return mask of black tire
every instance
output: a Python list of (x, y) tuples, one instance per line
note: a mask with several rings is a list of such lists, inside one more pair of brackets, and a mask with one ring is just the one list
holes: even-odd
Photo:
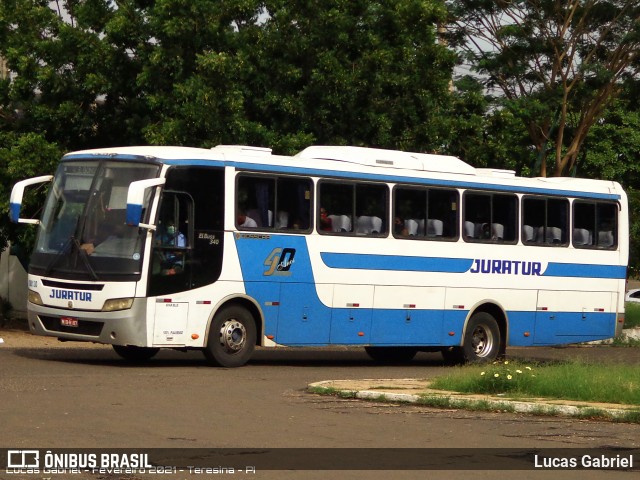
[(484, 312), (478, 312), (472, 316), (467, 325), (464, 336), (463, 344), (461, 348), (461, 354), (464, 361), (470, 363), (486, 363), (493, 362), (498, 356), (500, 352), (501, 342), (501, 336), (499, 327), (497, 322), (491, 314)]
[(204, 350), (204, 355), (212, 365), (230, 368), (242, 366), (248, 362), (254, 350), (256, 342), (256, 326), (253, 316), (245, 308), (238, 306), (228, 306), (217, 312), (212, 321), (210, 327), (207, 344)]
[(141, 347), (128, 345), (124, 346), (120, 345), (112, 345), (115, 352), (121, 357), (126, 360), (130, 362), (144, 362), (149, 360), (153, 357), (159, 352), (160, 348), (145, 347)]
[(384, 347), (368, 346), (364, 348), (366, 352), (374, 361), (382, 363), (408, 363), (414, 358), (418, 351), (416, 348), (408, 347)]

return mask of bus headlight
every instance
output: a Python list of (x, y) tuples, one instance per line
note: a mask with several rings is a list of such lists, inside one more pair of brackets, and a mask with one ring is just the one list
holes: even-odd
[(28, 294), (28, 301), (31, 303), (39, 305), (43, 305), (43, 302), (39, 293), (35, 291), (29, 289)]
[(112, 311), (125, 310), (131, 308), (133, 304), (133, 298), (120, 298), (116, 299), (110, 299), (106, 301), (103, 306), (102, 311)]

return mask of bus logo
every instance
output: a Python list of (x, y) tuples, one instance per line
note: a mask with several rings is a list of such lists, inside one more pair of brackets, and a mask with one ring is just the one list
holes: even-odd
[(474, 259), (473, 264), (469, 271), (470, 273), (497, 274), (530, 275), (538, 276), (542, 275), (542, 264), (539, 262), (506, 260), (486, 259)]
[(265, 260), (264, 264), (267, 268), (264, 273), (265, 276), (280, 275), (287, 276), (291, 274), (290, 269), (294, 262), (296, 250), (291, 248), (274, 248)]

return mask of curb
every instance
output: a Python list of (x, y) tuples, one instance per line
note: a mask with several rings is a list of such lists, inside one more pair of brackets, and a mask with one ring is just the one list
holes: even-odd
[[(462, 394), (457, 392), (434, 390), (428, 388), (429, 382), (412, 379), (373, 379), (369, 380), (328, 380), (309, 384), (307, 389), (310, 393), (371, 401), (393, 403), (407, 403), (439, 408), (450, 408), (499, 412), (518, 413), (538, 415), (603, 419), (613, 421), (640, 423), (640, 409), (636, 406), (624, 406), (573, 401), (548, 400), (544, 399), (515, 400), (499, 396)], [(406, 384), (410, 382), (417, 382), (416, 389), (421, 393), (397, 393), (391, 385), (395, 383)], [(371, 384), (374, 389), (363, 387), (350, 388), (354, 383)]]

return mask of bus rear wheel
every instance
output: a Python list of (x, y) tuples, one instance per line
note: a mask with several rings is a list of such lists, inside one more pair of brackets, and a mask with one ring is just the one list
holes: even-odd
[(411, 361), (417, 353), (417, 349), (410, 347), (385, 347), (367, 346), (365, 349), (366, 353), (375, 361), (383, 363), (406, 363)]
[(145, 347), (141, 347), (129, 345), (112, 345), (113, 349), (119, 356), (128, 361), (133, 362), (143, 362), (148, 360), (155, 356), (159, 352), (159, 348)]
[(474, 363), (486, 363), (494, 361), (498, 356), (500, 351), (501, 339), (500, 329), (496, 320), (491, 314), (484, 312), (478, 312), (472, 316), (467, 325), (461, 349), (457, 352), (465, 362)]
[(256, 326), (253, 317), (245, 308), (238, 306), (230, 306), (222, 309), (214, 316), (210, 327), (207, 345), (204, 350), (204, 355), (212, 365), (229, 368), (238, 367), (247, 363), (254, 351), (256, 340)]

